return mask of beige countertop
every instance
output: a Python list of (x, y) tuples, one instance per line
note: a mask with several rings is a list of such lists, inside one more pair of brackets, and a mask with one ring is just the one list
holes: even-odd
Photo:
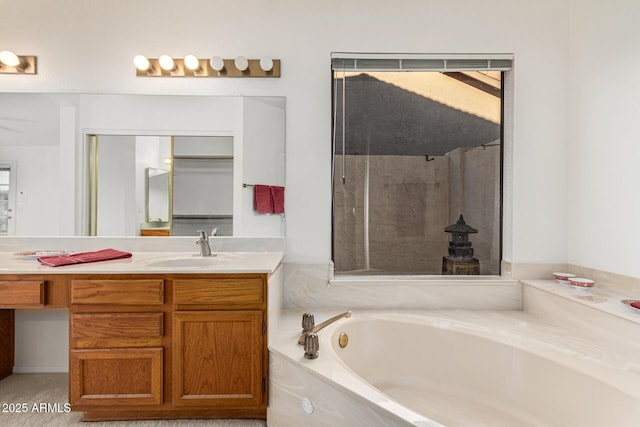
[(132, 252), (133, 256), (129, 258), (70, 265), (66, 266), (52, 267), (41, 264), (36, 259), (17, 256), (14, 252), (0, 252), (0, 274), (141, 274), (174, 273), (273, 273), (279, 266), (284, 256), (283, 252), (216, 252), (210, 257), (201, 257), (191, 252)]

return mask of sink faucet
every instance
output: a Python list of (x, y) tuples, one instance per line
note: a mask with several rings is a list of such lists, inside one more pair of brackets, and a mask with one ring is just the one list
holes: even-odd
[(208, 238), (207, 232), (203, 230), (198, 230), (199, 236), (198, 240), (195, 241), (195, 243), (200, 245), (200, 256), (211, 256), (211, 251)]
[(303, 314), (303, 319), (302, 323), (303, 330), (301, 334), (298, 339), (298, 345), (304, 345), (305, 341), (305, 336), (308, 334), (315, 334), (322, 329), (338, 320), (351, 317), (352, 313), (351, 311), (348, 311), (337, 315), (323, 322), (316, 326), (313, 326), (314, 321), (313, 318), (313, 314), (307, 313)]

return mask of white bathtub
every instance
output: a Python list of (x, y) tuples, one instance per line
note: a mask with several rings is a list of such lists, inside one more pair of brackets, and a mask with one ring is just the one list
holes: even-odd
[[(608, 354), (595, 344), (574, 336), (563, 335), (563, 330), (540, 324), (522, 312), (376, 313), (356, 313), (351, 318), (342, 320), (320, 332), (320, 358), (312, 360), (303, 359), (302, 349), (288, 342), (295, 340), (297, 324), (293, 334), (278, 337), (272, 357), (269, 426), (419, 426), (562, 426), (640, 426), (640, 375), (629, 367), (638, 366)], [(349, 336), (349, 344), (341, 349), (337, 339), (343, 332)]]

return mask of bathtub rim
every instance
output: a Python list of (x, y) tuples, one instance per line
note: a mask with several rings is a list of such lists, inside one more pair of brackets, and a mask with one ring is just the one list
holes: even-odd
[[(319, 333), (320, 343), (320, 358), (309, 361), (303, 357), (302, 346), (297, 345), (301, 312), (295, 311), (283, 312), (277, 335), (269, 346), (269, 350), (296, 363), (301, 369), (330, 383), (335, 387), (369, 404), (375, 404), (415, 426), (441, 426), (441, 424), (407, 408), (370, 384), (351, 369), (333, 349), (333, 341), (344, 322), (361, 321), (368, 316), (397, 318), (409, 315), (416, 320), (430, 319), (430, 323), (442, 321), (469, 328), (466, 332), (519, 349), (559, 364), (564, 367), (596, 379), (640, 400), (640, 390), (638, 386), (629, 387), (629, 383), (633, 383), (635, 372), (624, 372), (625, 378), (621, 388), (616, 379), (620, 378), (620, 371), (613, 375), (617, 368), (586, 358), (581, 360), (573, 349), (566, 347), (564, 352), (556, 346), (547, 349), (540, 337), (530, 336), (528, 330), (532, 325), (545, 331), (554, 332), (559, 344), (568, 332), (555, 325), (549, 324), (523, 311), (453, 310), (354, 310), (351, 318), (341, 320), (329, 326)], [(479, 329), (471, 321), (474, 315), (484, 318), (488, 315), (498, 317), (497, 323), (506, 321), (518, 334), (508, 328), (480, 329), (486, 336), (477, 333)], [(318, 322), (336, 314), (335, 310), (330, 312), (316, 312)], [(535, 347), (529, 345), (537, 340), (543, 344)], [(455, 333), (466, 333), (456, 329)]]
[[(566, 340), (567, 335), (551, 335), (557, 340), (555, 346), (546, 340), (550, 335), (537, 336), (526, 331), (527, 327), (532, 324), (539, 326), (545, 324), (536, 318), (516, 320), (515, 331), (504, 328), (495, 329), (491, 326), (480, 327), (468, 320), (452, 318), (445, 318), (430, 311), (409, 311), (385, 310), (383, 311), (355, 311), (350, 318), (351, 322), (365, 322), (369, 317), (378, 320), (417, 324), (421, 326), (445, 330), (458, 334), (475, 336), (527, 352), (612, 386), (622, 392), (640, 400), (640, 371), (636, 362), (622, 362), (627, 369), (612, 365), (601, 359), (593, 359), (587, 350), (569, 346)], [(341, 323), (337, 322), (326, 328), (325, 334), (319, 337), (321, 346), (330, 347), (332, 352), (331, 357), (336, 358), (357, 376), (335, 351), (334, 344), (337, 340)], [(445, 310), (450, 313), (460, 314), (460, 310)], [(590, 341), (580, 337), (575, 338), (589, 344)], [(451, 328), (442, 328), (441, 323), (447, 323)], [(557, 332), (569, 333), (558, 328)], [(427, 324), (420, 323), (427, 319)], [(554, 328), (547, 326), (551, 332)], [(483, 310), (482, 314), (489, 314)], [(527, 316), (524, 312), (517, 312)], [(517, 324), (523, 321), (527, 323)], [(514, 317), (519, 315), (513, 313)]]

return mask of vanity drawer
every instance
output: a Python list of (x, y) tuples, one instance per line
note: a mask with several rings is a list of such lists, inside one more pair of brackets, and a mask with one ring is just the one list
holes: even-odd
[(163, 305), (164, 283), (163, 279), (75, 279), (71, 281), (71, 304), (104, 305)]
[(173, 295), (174, 306), (185, 308), (191, 306), (205, 306), (215, 308), (261, 308), (265, 300), (264, 295), (264, 280), (261, 278), (227, 278), (223, 279), (180, 279), (174, 280)]
[(72, 347), (79, 348), (104, 348), (127, 347), (143, 347), (160, 346), (163, 334), (163, 313), (90, 313), (88, 314), (72, 314), (70, 319)]
[(0, 281), (0, 308), (31, 308), (44, 307), (45, 303), (45, 281)]

